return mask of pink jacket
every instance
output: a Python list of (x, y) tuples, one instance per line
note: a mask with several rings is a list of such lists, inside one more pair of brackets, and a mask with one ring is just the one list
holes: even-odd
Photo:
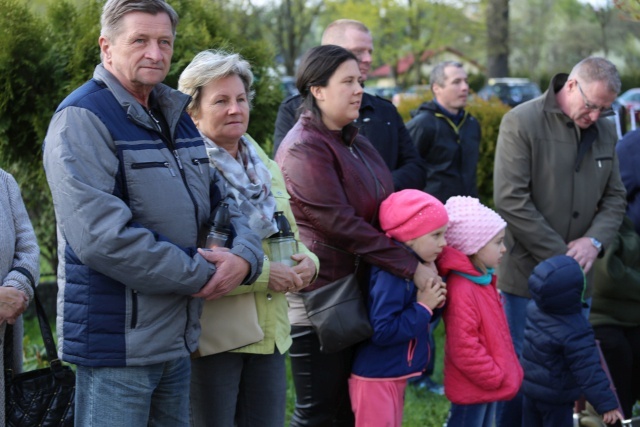
[(460, 272), (470, 276), (481, 277), (482, 273), (477, 271), (467, 256), (451, 247), (446, 247), (437, 260), (438, 271), (446, 279), (448, 294), (443, 316), (446, 330), (446, 336), (444, 370), (444, 383), (446, 396), (451, 402), (461, 405), (485, 403), (511, 399), (516, 395), (522, 383), (523, 371), (514, 349), (500, 296), (496, 288), (496, 276), (492, 274), (491, 283), (486, 285), (478, 284), (456, 273)]

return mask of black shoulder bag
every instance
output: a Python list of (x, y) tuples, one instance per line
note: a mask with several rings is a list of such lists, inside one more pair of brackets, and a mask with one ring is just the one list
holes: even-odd
[(42, 337), (50, 367), (35, 370), (14, 375), (13, 370), (13, 325), (7, 325), (5, 335), (4, 357), (5, 369), (5, 410), (7, 427), (31, 427), (35, 426), (52, 427), (74, 427), (75, 374), (69, 366), (65, 365), (58, 359), (51, 329), (43, 307), (38, 297), (33, 278), (27, 269), (19, 267), (13, 268), (24, 275), (30, 280), (34, 293), (34, 301)]

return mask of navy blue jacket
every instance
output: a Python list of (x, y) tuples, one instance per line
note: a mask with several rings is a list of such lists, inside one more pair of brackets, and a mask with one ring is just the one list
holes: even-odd
[(578, 263), (572, 258), (565, 255), (560, 255), (541, 262), (534, 270), (529, 280), (529, 288), (532, 298), (527, 307), (527, 317), (523, 352), (521, 361), (525, 374), (522, 390), (528, 398), (552, 404), (566, 404), (575, 401), (583, 393), (599, 414), (618, 408), (617, 400), (611, 389), (609, 381), (602, 368), (592, 328), (582, 313), (584, 292), (586, 287), (584, 275)]
[(352, 369), (354, 375), (366, 378), (387, 379), (405, 378), (418, 375), (424, 370), (431, 356), (429, 343), (430, 323), (440, 314), (438, 309), (433, 317), (426, 307), (416, 302), (417, 289), (413, 282), (394, 275), (374, 266), (371, 270), (368, 304), (369, 316), (374, 332), (373, 336), (357, 348)]
[(621, 179), (625, 187), (627, 193), (626, 197), (627, 203), (627, 215), (634, 223), (636, 232), (640, 234), (640, 168), (637, 167), (640, 162), (640, 128), (627, 133), (618, 143), (616, 149), (618, 159)]
[[(359, 133), (367, 138), (380, 154), (393, 176), (395, 191), (406, 189), (422, 189), (424, 185), (424, 168), (409, 133), (396, 109), (390, 101), (364, 92), (359, 112), (361, 116), (353, 122), (359, 129)], [(302, 102), (301, 95), (295, 95), (284, 100), (279, 108), (275, 126), (274, 139), (274, 156), (281, 142), (297, 120), (297, 111)]]
[(478, 193), (477, 184), (477, 168), (481, 139), (481, 129), (478, 121), (465, 110), (461, 121), (457, 125), (439, 109), (434, 101), (421, 104), (416, 114), (407, 124), (407, 129), (413, 140), (426, 170), (424, 191), (434, 196), (444, 203), (452, 196), (468, 196), (477, 197)]

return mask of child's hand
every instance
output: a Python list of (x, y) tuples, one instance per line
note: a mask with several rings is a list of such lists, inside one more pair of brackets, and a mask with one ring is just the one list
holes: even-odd
[(430, 278), (427, 282), (427, 287), (423, 290), (418, 289), (417, 296), (417, 302), (421, 303), (427, 306), (432, 310), (441, 304), (443, 304), (446, 298), (446, 289), (441, 284), (441, 282), (437, 282)]
[(613, 424), (617, 421), (619, 420), (623, 420), (623, 416), (619, 410), (618, 409), (614, 409), (603, 414), (603, 421), (607, 424)]

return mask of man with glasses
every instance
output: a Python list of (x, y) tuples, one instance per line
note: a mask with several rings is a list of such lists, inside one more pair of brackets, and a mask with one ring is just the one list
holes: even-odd
[[(604, 58), (590, 57), (578, 63), (569, 74), (557, 74), (551, 81), (549, 88), (542, 96), (516, 107), (503, 117), (497, 143), (494, 171), (494, 199), (497, 210), (508, 223), (505, 241), (507, 249), (498, 272), (498, 285), (504, 298), (505, 310), (516, 352), (520, 355), (522, 351), (527, 303), (529, 299), (528, 278), (537, 263), (554, 255), (565, 254), (576, 259), (587, 275), (585, 299), (590, 302), (593, 275), (591, 269), (594, 261), (614, 238), (625, 213), (625, 190), (620, 177), (615, 149), (616, 131), (611, 121), (600, 119), (612, 113), (611, 106), (620, 90), (620, 77), (614, 65)], [(498, 427), (517, 426), (521, 424), (521, 395), (512, 401), (500, 403), (495, 423)], [(583, 313), (588, 317), (588, 307)]]

